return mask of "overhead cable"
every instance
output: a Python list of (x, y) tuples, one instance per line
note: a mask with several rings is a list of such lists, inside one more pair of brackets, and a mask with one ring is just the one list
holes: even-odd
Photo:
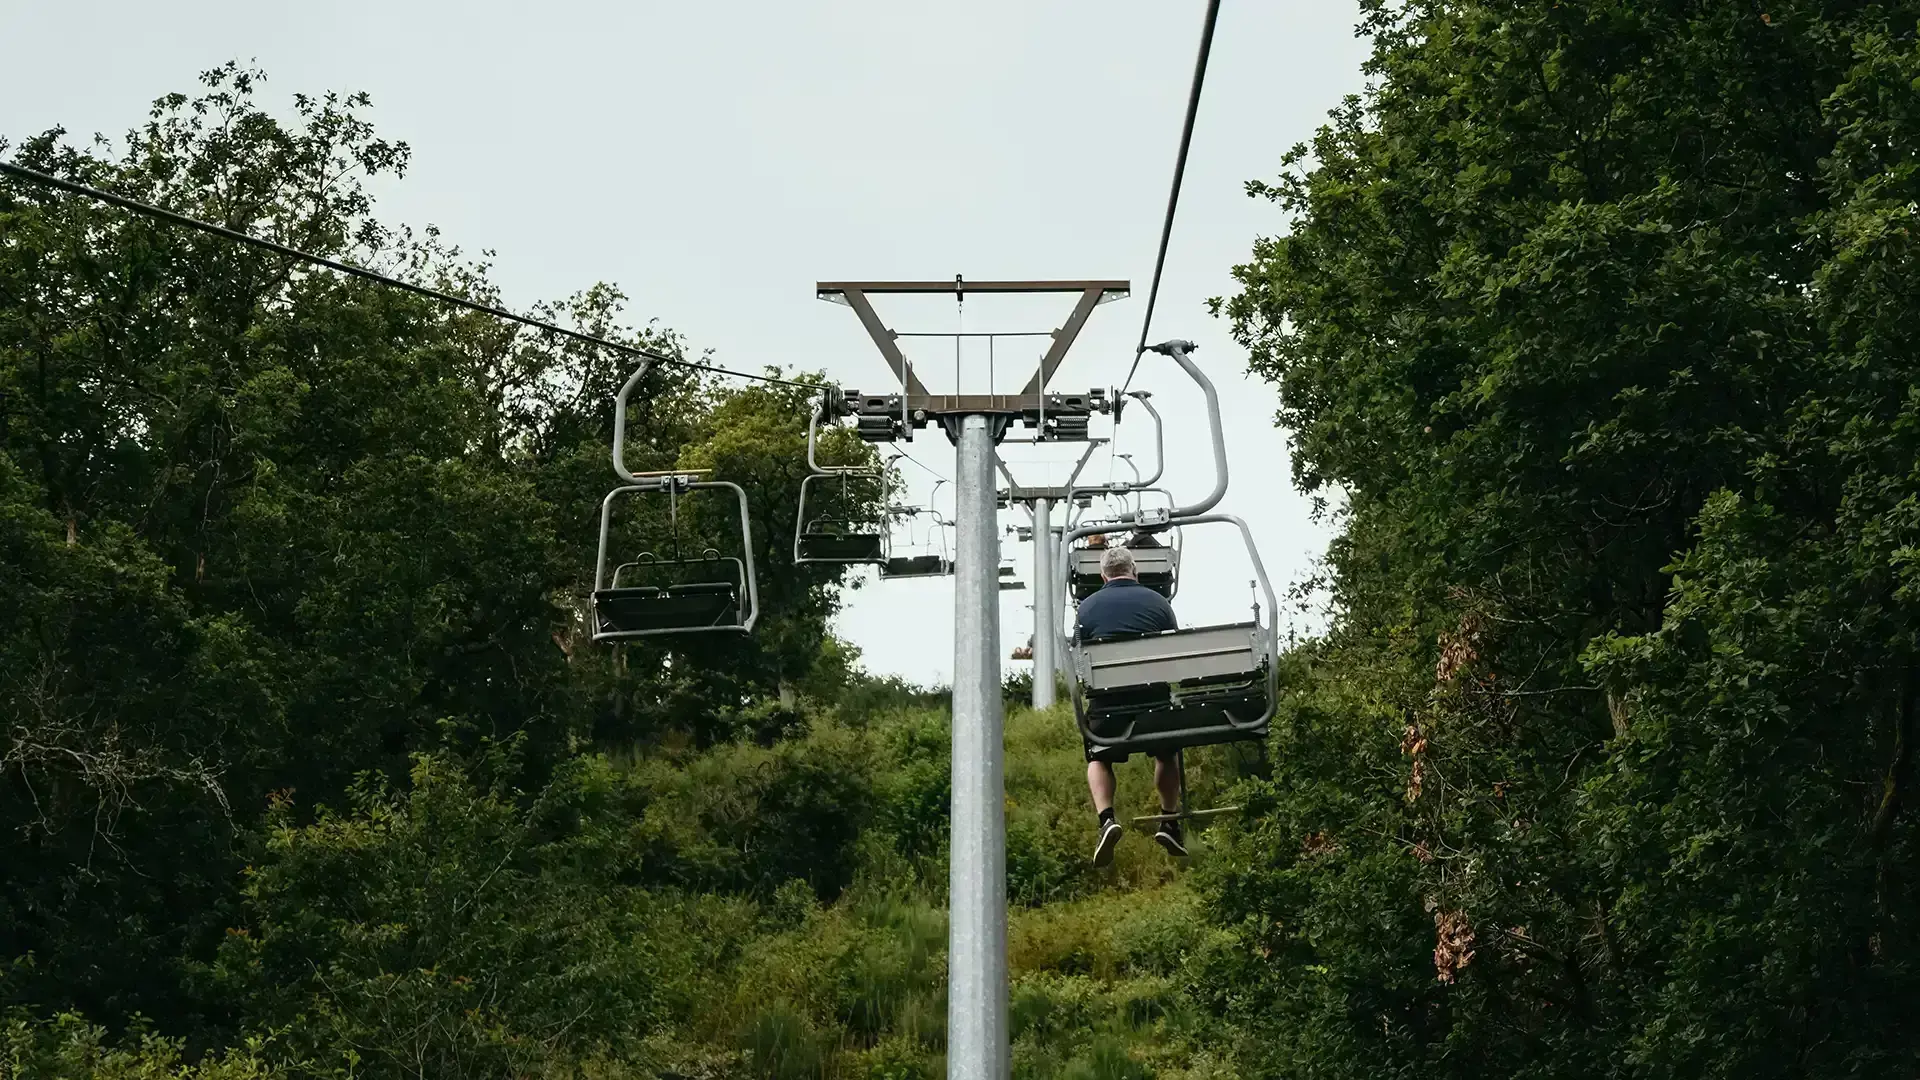
[(780, 385), (822, 389), (820, 384), (749, 373), (703, 364), (604, 338), (347, 263), (109, 192), (0, 160), (0, 174), (49, 187), (172, 224), (280, 254), (296, 260), (444, 303), (627, 355), (692, 370)]
[(914, 464), (935, 478), (944, 483), (952, 483), (945, 476), (914, 458), (896, 444), (892, 448), (898, 456)]
[(1146, 347), (1172, 231), (1211, 47), (1221, 0), (1209, 0), (1198, 50), (1182, 133), (1180, 138), (1163, 227), (1136, 354), (1121, 393), (1129, 388)]

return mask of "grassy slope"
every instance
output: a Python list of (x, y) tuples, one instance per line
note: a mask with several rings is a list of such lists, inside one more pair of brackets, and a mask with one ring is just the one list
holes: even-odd
[[(819, 727), (801, 740), (845, 757), (865, 757), (878, 803), (858, 841), (853, 883), (826, 905), (794, 881), (758, 902), (689, 890), (664, 918), (684, 928), (680, 955), (661, 957), (678, 1029), (658, 1047), (670, 1070), (683, 1076), (856, 1077), (894, 1080), (942, 1076), (945, 953), (943, 817), (929, 788), (945, 776), (945, 713), (910, 711), (878, 716), (857, 727)], [(1093, 834), (1078, 743), (1067, 713), (1015, 710), (1007, 721), (1011, 998), (1016, 1078), (1230, 1077), (1223, 1039), (1187, 993), (1214, 942), (1177, 867), (1138, 829), (1131, 829), (1111, 869), (1095, 872), (1086, 861)], [(1123, 815), (1152, 809), (1150, 762), (1137, 758), (1119, 771)], [(683, 766), (683, 775), (748, 770), (775, 752), (747, 747), (714, 752), (722, 758)], [(1188, 767), (1203, 802), (1225, 760), (1200, 754)], [(708, 820), (727, 799), (708, 781), (686, 795), (700, 804), (683, 812)], [(1195, 861), (1207, 858), (1204, 832), (1195, 842)]]

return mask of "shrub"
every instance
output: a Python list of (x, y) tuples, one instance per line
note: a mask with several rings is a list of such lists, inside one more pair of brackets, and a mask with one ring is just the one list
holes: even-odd
[(858, 837), (874, 813), (873, 777), (868, 742), (856, 733), (823, 724), (804, 738), (767, 748), (744, 744), (723, 745), (674, 767), (667, 761), (650, 762), (639, 771), (654, 805), (644, 828), (649, 839), (645, 872), (648, 881), (700, 891), (726, 891), (770, 898), (787, 880), (804, 880), (822, 902), (834, 899), (852, 880), (858, 864)]
[(944, 862), (949, 838), (951, 806), (951, 746), (947, 716), (930, 711), (899, 715), (881, 736), (887, 767), (878, 791), (878, 823), (891, 834), (902, 855), (917, 863)]
[(0, 1076), (13, 1080), (276, 1080), (287, 1075), (261, 1060), (266, 1041), (252, 1040), (244, 1047), (205, 1057), (193, 1065), (184, 1062), (181, 1043), (137, 1030), (116, 1044), (109, 1041), (106, 1031), (69, 1012), (45, 1021), (17, 1009), (0, 1016)]
[(1113, 1038), (1097, 1038), (1086, 1053), (1073, 1059), (1059, 1074), (1059, 1080), (1152, 1080), (1152, 1074), (1145, 1065), (1132, 1059), (1124, 1042)]
[(1065, 832), (1029, 815), (1014, 814), (1008, 824), (1005, 850), (1008, 896), (1011, 904), (1033, 907), (1075, 896), (1083, 892), (1089, 879), (1087, 854)]
[(823, 1058), (822, 1040), (804, 1015), (784, 1003), (774, 1003), (755, 1013), (740, 1032), (739, 1041), (752, 1075), (763, 1080), (814, 1080), (820, 1075)]
[(245, 890), (253, 925), (230, 932), (213, 979), (254, 1016), (297, 1026), (301, 1048), (317, 1056), (345, 1054), (357, 1076), (500, 1075), (530, 1072), (573, 1056), (626, 1047), (646, 1031), (654, 1012), (644, 897), (623, 883), (634, 865), (622, 825), (632, 817), (619, 782), (602, 763), (586, 758), (568, 767), (538, 796), (523, 802), (476, 790), (459, 769), (438, 758), (418, 758), (406, 794), (370, 778), (355, 791), (352, 813), (322, 812), (314, 824), (296, 827), (286, 801), (274, 806), (267, 839)]

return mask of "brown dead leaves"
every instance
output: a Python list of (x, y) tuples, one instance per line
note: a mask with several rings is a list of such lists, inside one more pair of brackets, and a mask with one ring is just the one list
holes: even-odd
[(1406, 801), (1410, 803), (1418, 800), (1424, 788), (1425, 764), (1422, 756), (1428, 746), (1428, 740), (1421, 731), (1417, 723), (1411, 722), (1406, 725), (1400, 745), (1401, 752), (1413, 758), (1405, 796)]
[(1475, 954), (1475, 940), (1472, 926), (1463, 912), (1442, 910), (1434, 911), (1436, 943), (1433, 955), (1437, 978), (1440, 982), (1450, 984), (1456, 981), (1459, 972), (1469, 965)]
[(1480, 658), (1482, 646), (1485, 640), (1488, 620), (1482, 612), (1472, 610), (1463, 613), (1457, 626), (1453, 631), (1440, 633), (1438, 642), (1439, 654), (1435, 668), (1436, 682), (1443, 684), (1450, 683), (1464, 669)]

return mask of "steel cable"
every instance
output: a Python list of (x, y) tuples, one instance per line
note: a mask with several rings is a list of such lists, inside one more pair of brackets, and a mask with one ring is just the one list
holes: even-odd
[(619, 353), (692, 370), (780, 385), (824, 389), (820, 384), (741, 372), (691, 361), (618, 342), (525, 315), (296, 248), (93, 187), (0, 160), (0, 174), (81, 196), (141, 215), (275, 253), (361, 279)]
[(1129, 389), (1141, 357), (1145, 352), (1181, 190), (1183, 177), (1190, 147), (1221, 0), (1209, 0), (1202, 32), (1157, 255), (1141, 331), (1135, 357), (1121, 392)]

